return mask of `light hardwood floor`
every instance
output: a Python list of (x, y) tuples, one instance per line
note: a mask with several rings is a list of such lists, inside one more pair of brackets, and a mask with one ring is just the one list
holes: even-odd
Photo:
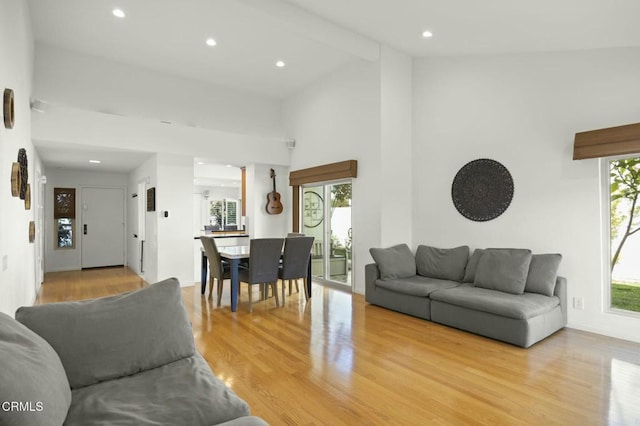
[[(312, 300), (305, 302), (303, 295), (293, 294), (281, 308), (275, 308), (273, 299), (255, 303), (253, 314), (248, 313), (246, 286), (242, 288), (241, 302), (236, 313), (230, 311), (228, 280), (222, 306), (200, 295), (198, 287), (184, 287), (183, 295), (192, 323), (197, 347), (220, 378), (251, 406), (252, 412), (274, 425), (369, 424), (415, 425), (432, 424), (556, 424), (561, 425), (640, 424), (640, 344), (633, 343), (569, 329), (565, 329), (528, 349), (523, 349), (366, 304), (363, 297), (314, 284)], [(139, 288), (146, 284), (128, 269), (115, 268), (47, 274), (36, 303), (96, 297)]]

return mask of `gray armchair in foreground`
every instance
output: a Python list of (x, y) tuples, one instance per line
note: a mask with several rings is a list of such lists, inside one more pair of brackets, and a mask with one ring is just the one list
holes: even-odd
[(15, 404), (15, 409), (0, 410), (0, 424), (17, 425), (207, 425), (221, 424), (236, 425), (266, 425), (260, 418), (250, 416), (249, 406), (214, 376), (205, 359), (196, 351), (191, 326), (182, 299), (178, 279), (172, 278), (129, 293), (86, 301), (55, 303), (17, 309), (16, 320), (0, 313), (0, 400)]

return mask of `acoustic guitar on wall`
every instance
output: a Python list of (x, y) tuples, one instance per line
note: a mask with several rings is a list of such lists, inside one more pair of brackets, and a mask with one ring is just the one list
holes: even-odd
[(276, 175), (275, 174), (274, 169), (271, 169), (271, 177), (273, 181), (273, 191), (267, 194), (267, 199), (268, 201), (266, 207), (266, 212), (269, 214), (280, 214), (283, 210), (283, 206), (280, 200), (281, 196), (276, 190), (276, 183), (275, 179)]

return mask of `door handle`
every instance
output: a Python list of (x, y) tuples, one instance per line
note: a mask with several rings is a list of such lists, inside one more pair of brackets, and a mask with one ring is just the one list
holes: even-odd
[(83, 231), (84, 235), (87, 235), (87, 224), (84, 224), (83, 227)]

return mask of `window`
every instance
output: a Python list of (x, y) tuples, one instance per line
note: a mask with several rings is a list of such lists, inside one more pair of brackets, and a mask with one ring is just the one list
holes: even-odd
[(71, 249), (75, 247), (75, 188), (54, 188), (54, 225), (56, 244), (56, 248), (64, 249), (69, 248)]
[(212, 200), (209, 204), (209, 224), (219, 230), (236, 230), (238, 226), (238, 200), (225, 200)]
[(640, 264), (638, 257), (640, 249), (640, 157), (632, 157), (619, 159), (607, 160), (608, 169), (610, 241), (610, 308), (640, 313)]

